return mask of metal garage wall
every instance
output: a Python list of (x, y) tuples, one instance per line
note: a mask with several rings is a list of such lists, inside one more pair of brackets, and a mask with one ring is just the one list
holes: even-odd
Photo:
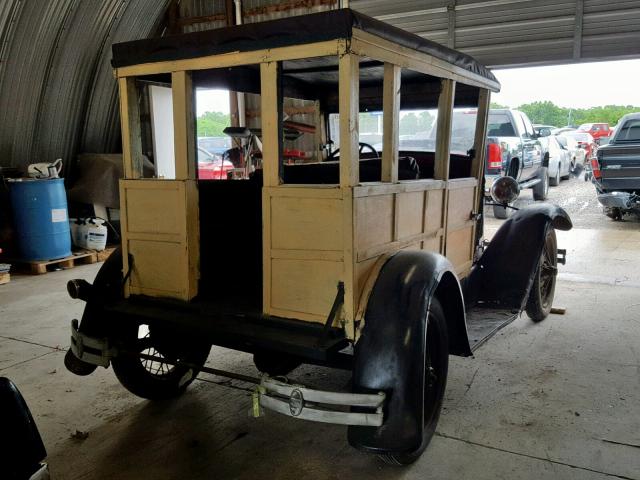
[[(163, 18), (168, 0), (51, 0), (44, 2), (37, 0), (3, 0), (0, 4), (0, 152), (0, 165), (22, 166), (35, 161), (52, 160), (59, 156), (69, 162), (78, 149), (108, 151), (113, 148), (118, 134), (115, 81), (110, 67), (110, 47), (113, 42), (149, 36), (157, 27), (159, 18)], [(82, 131), (89, 132), (81, 139)]]
[(352, 8), (427, 38), (461, 50), (472, 55), (482, 62), (492, 67), (526, 66), (620, 58), (640, 58), (640, 2), (633, 0), (533, 0), (413, 0), (394, 2), (379, 0), (352, 0), (350, 4)]

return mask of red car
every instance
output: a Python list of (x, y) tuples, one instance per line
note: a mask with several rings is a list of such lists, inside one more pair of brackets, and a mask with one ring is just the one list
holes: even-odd
[(199, 147), (198, 150), (198, 178), (202, 180), (226, 180), (228, 177), (228, 172), (234, 168), (233, 164), (227, 160), (223, 160), (220, 156), (212, 154), (204, 149)]
[(584, 133), (589, 133), (595, 140), (596, 144), (600, 145), (600, 138), (605, 137), (609, 137), (611, 134), (611, 130), (608, 123), (586, 123), (579, 126), (578, 131)]

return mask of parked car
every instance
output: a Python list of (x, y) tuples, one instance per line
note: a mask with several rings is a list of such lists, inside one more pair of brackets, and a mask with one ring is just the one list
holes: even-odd
[(597, 158), (592, 159), (593, 181), (597, 190), (598, 200), (603, 206), (605, 214), (615, 220), (620, 220), (624, 215), (632, 213), (640, 215), (640, 113), (626, 114), (620, 121), (615, 134), (610, 140), (609, 144), (598, 149)]
[(577, 131), (580, 132), (589, 133), (593, 138), (596, 144), (599, 145), (602, 137), (606, 138), (610, 136), (611, 132), (610, 128), (608, 123), (587, 123), (580, 125)]
[(574, 127), (568, 126), (566, 127), (556, 128), (551, 131), (552, 134), (555, 135), (559, 135), (563, 133), (576, 131), (576, 128)]
[[(384, 108), (384, 139), (398, 137), (397, 109), (403, 101), (421, 109), (438, 108), (442, 126), (448, 132), (454, 103), (487, 111), (491, 94), (501, 87), (492, 73), (470, 58), (346, 8), (252, 24), (250, 37), (243, 26), (115, 44), (113, 62), (121, 87), (129, 89), (139, 78), (172, 76), (175, 103), (174, 128), (193, 128), (190, 101), (194, 90), (210, 84), (229, 89), (240, 89), (261, 94), (261, 152), (248, 151), (247, 164), (257, 167), (247, 178), (213, 182), (198, 181), (191, 167), (194, 154), (186, 137), (176, 136), (174, 160), (184, 178), (173, 180), (140, 178), (134, 153), (141, 143), (140, 134), (122, 135), (126, 178), (121, 180), (122, 244), (102, 266), (92, 285), (81, 279), (69, 281), (69, 295), (87, 302), (81, 320), (71, 320), (71, 344), (64, 365), (76, 375), (90, 375), (98, 366), (111, 367), (121, 384), (137, 396), (157, 401), (181, 395), (201, 371), (255, 384), (247, 403), (252, 415), (279, 414), (290, 418), (267, 422), (274, 439), (287, 434), (280, 424), (297, 419), (344, 425), (349, 444), (397, 466), (417, 461), (434, 435), (444, 399), (450, 355), (469, 356), (492, 335), (526, 311), (533, 321), (543, 321), (551, 312), (559, 263), (564, 263), (564, 253), (558, 251), (555, 230), (573, 227), (567, 212), (555, 205), (539, 204), (521, 209), (498, 229), (487, 246), (483, 240), (482, 179), (485, 150), (470, 149), (463, 155), (449, 152), (449, 135), (439, 138), (438, 152), (415, 151), (379, 157), (373, 147), (360, 143), (356, 126), (360, 107), (380, 109), (391, 98), (396, 108)], [(338, 113), (340, 146), (327, 161), (288, 165), (282, 163), (282, 98), (319, 102), (322, 119)], [(345, 389), (328, 391), (289, 381), (285, 376), (303, 363), (348, 370), (351, 379)], [(252, 353), (260, 377), (205, 366), (212, 345)], [(125, 127), (139, 123), (137, 91), (120, 96)], [(487, 119), (480, 117), (473, 145), (484, 145)], [(430, 74), (406, 78), (400, 91), (400, 67)], [(358, 69), (360, 60), (385, 63), (385, 69)], [(314, 445), (299, 445), (300, 455), (312, 454)], [(305, 89), (299, 88), (298, 73), (305, 70)], [(244, 75), (259, 62), (260, 75)], [(312, 29), (330, 25), (321, 38)], [(318, 122), (326, 139), (328, 122)], [(408, 173), (414, 176), (412, 182), (398, 182)], [(507, 200), (494, 189), (495, 202)], [(320, 68), (307, 68), (321, 56)], [(238, 128), (228, 134), (247, 136)], [(513, 185), (513, 178), (497, 180)]]
[(571, 170), (573, 171), (577, 165), (584, 165), (585, 160), (586, 156), (585, 150), (579, 146), (577, 141), (572, 137), (560, 135), (556, 135), (555, 137), (558, 142), (569, 152), (571, 163)]
[[(517, 110), (507, 109), (491, 109), (489, 115), (489, 120), (487, 130), (487, 147), (488, 151), (486, 167), (485, 184), (485, 193), (488, 197), (493, 182), (503, 176), (509, 176), (515, 179), (522, 188), (532, 188), (534, 200), (544, 200), (548, 197), (549, 177), (547, 166), (548, 156), (543, 156), (541, 144), (531, 122), (525, 113)], [(496, 218), (507, 218), (512, 210), (501, 205), (493, 205), (493, 213)]]
[(228, 172), (234, 168), (233, 163), (228, 160), (224, 160), (220, 155), (215, 155), (201, 147), (198, 147), (198, 153), (197, 157), (198, 163), (198, 178), (202, 180), (226, 180)]
[(594, 157), (597, 150), (597, 146), (592, 136), (588, 133), (581, 132), (575, 131), (570, 132), (565, 132), (560, 135), (574, 139), (577, 143), (579, 148), (584, 149), (585, 153), (585, 161), (588, 162)]
[(232, 148), (232, 139), (227, 136), (220, 137), (198, 137), (198, 147), (204, 149), (208, 152), (219, 155), (223, 155), (228, 149)]
[(563, 144), (559, 142), (557, 136), (546, 136), (547, 144), (549, 183), (552, 186), (557, 186), (563, 178), (565, 181), (570, 175), (572, 167), (572, 156), (570, 152)]

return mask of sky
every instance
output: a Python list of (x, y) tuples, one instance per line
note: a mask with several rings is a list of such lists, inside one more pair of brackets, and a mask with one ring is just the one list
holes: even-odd
[(514, 108), (526, 103), (548, 100), (561, 107), (585, 108), (615, 104), (640, 106), (640, 60), (629, 60), (552, 66), (497, 70), (492, 70), (502, 85), (502, 92), (492, 94), (491, 101)]
[[(640, 60), (627, 60), (525, 68), (497, 70), (493, 71), (502, 85), (502, 91), (493, 95), (491, 101), (514, 108), (526, 103), (549, 100), (560, 107), (586, 108), (594, 106), (614, 105), (627, 105), (640, 106)], [(226, 92), (219, 90), (197, 90), (197, 116), (212, 110), (229, 113), (229, 104)]]

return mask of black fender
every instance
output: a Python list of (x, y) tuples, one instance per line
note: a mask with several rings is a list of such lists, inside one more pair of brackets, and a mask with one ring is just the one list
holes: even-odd
[(109, 322), (104, 313), (104, 308), (107, 303), (119, 299), (123, 297), (122, 250), (119, 246), (111, 254), (103, 264), (97, 274), (93, 283), (90, 287), (85, 307), (79, 327), (80, 332), (92, 336), (101, 337), (108, 336), (110, 327), (113, 322)]
[(376, 280), (367, 305), (363, 330), (361, 336), (355, 345), (353, 375), (353, 390), (360, 393), (384, 391), (387, 395), (384, 411), (384, 424), (380, 427), (348, 427), (348, 438), (351, 445), (362, 450), (380, 453), (399, 453), (416, 451), (422, 441), (422, 426), (427, 314), (432, 297), (437, 296), (443, 307), (448, 326), (451, 353), (471, 355), (466, 328), (464, 306), (460, 285), (450, 262), (443, 256), (432, 252), (416, 251), (401, 251), (389, 259), (382, 268)]
[(525, 306), (543, 248), (547, 229), (551, 227), (560, 230), (569, 230), (573, 227), (569, 215), (559, 206), (547, 203), (536, 203), (519, 210), (503, 223), (474, 267), (464, 283), (464, 294), (468, 306), (481, 302), (491, 303), (504, 308), (522, 311)]
[(0, 377), (0, 426), (0, 444), (3, 448), (0, 452), (0, 463), (2, 467), (3, 478), (16, 479), (30, 478), (40, 466), (40, 462), (46, 458), (46, 451), (37, 427), (29, 409), (23, 397), (13, 382), (5, 377)]

